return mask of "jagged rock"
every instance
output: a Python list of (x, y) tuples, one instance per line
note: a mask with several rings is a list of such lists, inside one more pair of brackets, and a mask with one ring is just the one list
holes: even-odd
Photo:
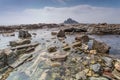
[(57, 35), (57, 37), (66, 37), (65, 32), (62, 30), (60, 30)]
[(48, 47), (48, 52), (52, 53), (50, 52), (56, 52), (57, 51), (57, 47), (50, 47), (49, 49)]
[(108, 57), (102, 57), (102, 58), (105, 62), (106, 66), (111, 67), (113, 66), (112, 62), (114, 61), (110, 58)]
[(100, 53), (109, 53), (109, 51), (110, 47), (106, 44), (107, 43), (101, 42), (94, 40), (93, 43), (92, 49), (93, 49)]
[(89, 41), (89, 37), (87, 35), (83, 35), (81, 36), (77, 36), (75, 39), (75, 40), (80, 41), (84, 43), (85, 43)]
[(11, 41), (9, 43), (10, 46), (14, 47), (19, 45), (30, 44), (32, 42), (28, 39), (25, 39), (23, 40)]
[(0, 68), (7, 66), (12, 63), (17, 59), (17, 55), (9, 49), (3, 49), (0, 53)]
[(30, 32), (29, 34), (28, 31), (24, 30), (20, 30), (19, 32), (19, 36), (18, 37), (23, 39), (26, 38), (30, 38), (31, 36)]

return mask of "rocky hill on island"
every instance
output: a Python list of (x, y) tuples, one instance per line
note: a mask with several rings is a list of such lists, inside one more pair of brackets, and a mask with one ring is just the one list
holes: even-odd
[(77, 24), (80, 23), (76, 21), (70, 18), (69, 18), (63, 22), (65, 23), (63, 24)]

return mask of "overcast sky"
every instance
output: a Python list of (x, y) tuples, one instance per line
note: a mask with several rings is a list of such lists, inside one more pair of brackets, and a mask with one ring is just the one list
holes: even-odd
[(0, 25), (6, 25), (23, 24), (41, 23), (61, 23), (68, 18), (72, 18), (77, 21), (81, 23), (100, 23), (104, 22), (111, 23), (120, 23), (120, 0), (0, 0)]

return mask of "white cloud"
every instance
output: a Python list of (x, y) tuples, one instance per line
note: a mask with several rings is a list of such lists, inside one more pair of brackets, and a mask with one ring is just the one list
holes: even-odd
[(120, 23), (120, 18), (119, 13), (120, 15), (120, 9), (118, 8), (112, 8), (100, 7), (96, 7), (88, 5), (77, 5), (79, 6), (67, 7), (56, 8), (54, 7), (45, 7), (42, 9), (27, 9), (20, 12), (10, 12), (6, 14), (0, 16), (0, 24), (25, 24), (32, 23), (30, 24), (35, 23), (62, 23), (65, 19), (69, 18), (69, 17), (74, 19), (80, 22), (81, 23), (97, 23), (101, 22), (116, 23)]

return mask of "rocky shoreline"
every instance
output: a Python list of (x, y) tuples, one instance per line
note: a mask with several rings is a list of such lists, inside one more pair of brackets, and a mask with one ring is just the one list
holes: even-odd
[[(0, 51), (0, 70), (1, 80), (12, 80), (16, 79), (16, 76), (18, 76), (17, 79), (19, 79), (24, 80), (23, 77), (18, 77), (21, 76), (16, 74), (19, 73), (24, 73), (24, 76), (30, 76), (25, 79), (26, 80), (49, 80), (98, 80), (120, 80), (120, 60), (114, 58), (109, 55), (110, 46), (103, 42), (98, 41), (89, 37), (88, 36), (86, 30), (82, 29), (78, 29), (77, 27), (73, 28), (69, 28), (62, 28), (59, 32), (55, 31), (50, 33), (52, 37), (50, 40), (46, 40), (46, 42), (50, 44), (51, 44), (51, 40), (53, 42), (52, 46), (48, 46), (46, 43), (42, 44), (37, 42), (31, 42), (31, 34), (26, 30), (19, 30), (19, 40), (15, 41), (10, 41), (10, 44), (11, 48), (4, 49)], [(77, 31), (79, 35), (76, 35), (72, 42), (70, 43), (67, 42), (67, 38), (71, 35), (75, 34)], [(44, 47), (42, 51), (41, 48), (38, 47), (42, 45), (46, 45), (45, 49)], [(24, 66), (26, 65), (30, 65), (28, 67)], [(34, 34), (37, 35), (39, 34)], [(91, 42), (90, 44), (88, 43)]]
[(30, 30), (37, 29), (52, 28), (56, 28), (65, 29), (66, 32), (73, 32), (71, 31), (76, 32), (86, 32), (88, 34), (96, 34), (100, 35), (113, 34), (118, 34), (119, 36), (120, 32), (120, 24), (110, 24), (104, 23), (100, 23), (98, 24), (32, 24), (24, 25), (26, 24), (21, 25), (17, 25), (5, 26), (0, 26), (0, 33), (9, 33), (20, 30), (21, 29), (25, 29)]

